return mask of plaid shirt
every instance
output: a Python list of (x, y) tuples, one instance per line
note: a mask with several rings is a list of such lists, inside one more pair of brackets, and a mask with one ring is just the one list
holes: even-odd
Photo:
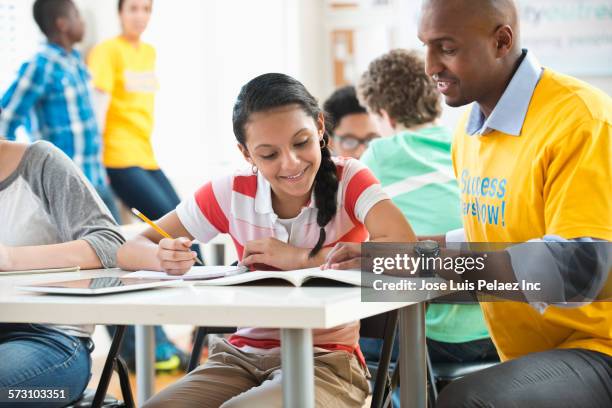
[(4, 95), (0, 103), (3, 108), (0, 118), (0, 135), (4, 135), (10, 140), (15, 140), (17, 127), (23, 125), (34, 140), (44, 139), (51, 142), (65, 152), (80, 168), (95, 187), (107, 185), (106, 173), (101, 160), (101, 138), (93, 109), (89, 82), (90, 76), (80, 54), (74, 50), (69, 53), (57, 45), (47, 42), (33, 59), (23, 64), (18, 73), (17, 78)]

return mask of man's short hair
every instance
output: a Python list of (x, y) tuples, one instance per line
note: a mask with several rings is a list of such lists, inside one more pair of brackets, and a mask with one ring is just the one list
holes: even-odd
[(439, 93), (434, 82), (425, 71), (424, 61), (417, 52), (400, 49), (395, 49), (372, 61), (360, 80), (358, 86), (360, 101), (367, 106), (371, 112), (379, 112), (383, 109), (388, 113), (389, 117), (406, 127), (414, 126), (432, 122), (440, 116), (442, 111)]
[(57, 33), (56, 20), (61, 17), (67, 17), (71, 6), (74, 6), (72, 0), (36, 0), (33, 6), (33, 16), (36, 23), (44, 35), (48, 37)]
[(361, 106), (357, 97), (355, 87), (350, 85), (338, 89), (325, 101), (323, 108), (327, 116), (328, 122), (331, 126), (332, 131), (336, 129), (343, 117), (352, 114), (356, 114), (367, 113), (366, 109), (362, 106)]

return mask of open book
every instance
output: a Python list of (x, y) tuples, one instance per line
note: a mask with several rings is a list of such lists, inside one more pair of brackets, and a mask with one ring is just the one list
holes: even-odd
[(288, 271), (253, 271), (220, 278), (202, 281), (198, 281), (196, 285), (215, 286), (222, 286), (235, 285), (265, 280), (272, 279), (284, 281), (288, 282), (294, 286), (298, 287), (302, 286), (305, 282), (315, 279), (323, 279), (348, 284), (355, 286), (361, 286), (361, 272), (357, 270), (322, 270), (317, 267), (305, 269)]
[(182, 275), (170, 275), (164, 272), (142, 270), (130, 273), (123, 277), (127, 278), (162, 279), (163, 280), (203, 280), (227, 277), (244, 273), (249, 270), (244, 266), (193, 266), (189, 271)]
[(150, 271), (140, 271), (129, 273), (123, 277), (128, 278), (158, 279), (167, 280), (184, 280), (195, 281), (197, 285), (221, 286), (235, 285), (271, 279), (285, 281), (297, 287), (301, 286), (307, 281), (313, 279), (324, 279), (357, 286), (361, 286), (361, 275), (360, 271), (352, 270), (322, 270), (317, 267), (305, 269), (288, 271), (250, 271), (244, 266), (194, 266), (188, 272), (183, 275), (170, 275), (164, 272)]

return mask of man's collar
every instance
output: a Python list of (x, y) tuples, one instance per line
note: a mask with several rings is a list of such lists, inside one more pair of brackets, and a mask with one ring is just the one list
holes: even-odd
[(471, 135), (479, 134), (483, 135), (495, 130), (514, 136), (520, 136), (521, 131), (529, 105), (534, 91), (540, 79), (543, 69), (532, 53), (523, 48), (524, 57), (504, 92), (490, 115), (486, 120), (478, 104), (474, 102), (466, 127), (466, 132)]

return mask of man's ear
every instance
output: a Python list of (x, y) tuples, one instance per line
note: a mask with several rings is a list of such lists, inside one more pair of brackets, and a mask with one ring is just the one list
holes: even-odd
[(514, 33), (512, 29), (509, 25), (502, 25), (497, 29), (495, 33), (496, 49), (496, 56), (499, 58), (503, 57), (510, 53), (514, 46)]
[(242, 154), (245, 160), (252, 165), (253, 163), (252, 159), (246, 147), (239, 143), (238, 142), (237, 146)]

